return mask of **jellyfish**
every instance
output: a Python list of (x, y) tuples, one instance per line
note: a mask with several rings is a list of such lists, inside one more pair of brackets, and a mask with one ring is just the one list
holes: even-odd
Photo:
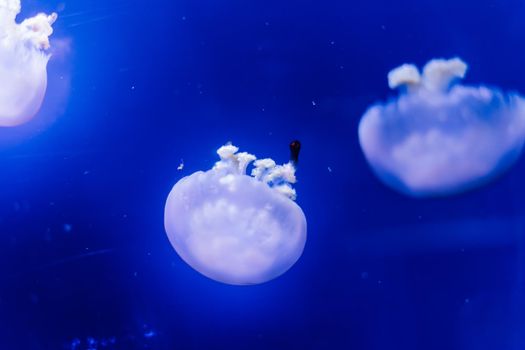
[[(290, 161), (283, 165), (278, 165), (271, 159), (257, 159), (254, 155), (244, 152), (238, 152), (239, 148), (228, 143), (217, 150), (220, 160), (207, 172), (199, 171), (178, 181), (169, 194), (165, 208), (165, 227), (169, 240), (180, 257), (193, 268), (209, 278), (223, 283), (235, 285), (250, 285), (263, 283), (281, 275), (293, 266), (302, 254), (306, 241), (306, 219), (302, 210), (295, 202), (296, 192), (292, 185), (296, 180), (294, 163)], [(247, 168), (253, 162), (252, 174), (247, 176)]]
[(403, 193), (417, 197), (449, 195), (471, 189), (486, 183), (515, 163), (521, 153), (525, 138), (525, 99), (516, 93), (506, 93), (497, 88), (461, 85), (457, 82), (466, 75), (467, 65), (460, 58), (431, 60), (424, 66), (422, 73), (413, 64), (405, 64), (391, 71), (388, 75), (389, 88), (400, 90), (400, 97), (385, 103), (379, 103), (369, 108), (361, 118), (358, 131), (361, 148), (371, 168), (382, 182)]
[(50, 56), (47, 52), (50, 46), (48, 37), (53, 33), (52, 24), (57, 20), (57, 14), (46, 15), (41, 13), (18, 23), (14, 20), (21, 9), (20, 0), (0, 0), (0, 76), (2, 80), (0, 87), (0, 126), (7, 127), (20, 125), (30, 120), (38, 112), (43, 101), (47, 85), (47, 75), (46, 68)]

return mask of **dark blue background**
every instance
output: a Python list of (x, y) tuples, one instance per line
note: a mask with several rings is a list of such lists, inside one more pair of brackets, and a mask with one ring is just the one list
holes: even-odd
[[(500, 179), (481, 189), (450, 198), (414, 200), (395, 193), (376, 181), (359, 149), (356, 125), (369, 104), (392, 96), (385, 81), (388, 70), (406, 61), (421, 65), (431, 58), (459, 56), (470, 64), (467, 82), (488, 84), (525, 93), (525, 3), (517, 0), (364, 1), (234, 0), (120, 1), (95, 0), (58, 1), (26, 0), (23, 15), (60, 10), (54, 37), (71, 40), (71, 52), (52, 58), (49, 68), (50, 89), (41, 113), (52, 111), (59, 117), (42, 127), (37, 119), (23, 128), (1, 130), (0, 167), (0, 349), (278, 349), (525, 350), (525, 223), (524, 184), (525, 158)], [(170, 187), (184, 175), (210, 168), (216, 159), (215, 150), (227, 140), (259, 156), (287, 161), (289, 141), (297, 137), (303, 144), (297, 187), (298, 201), (308, 220), (308, 242), (301, 260), (284, 276), (260, 286), (238, 287), (219, 284), (196, 273), (180, 259), (170, 245), (163, 229), (163, 209)], [(65, 109), (56, 112), (57, 99), (67, 97), (52, 90), (64, 76), (71, 82)], [(176, 171), (181, 159), (186, 163), (183, 171)]]

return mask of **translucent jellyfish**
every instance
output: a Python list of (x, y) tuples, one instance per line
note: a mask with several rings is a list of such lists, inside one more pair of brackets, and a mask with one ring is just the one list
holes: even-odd
[(21, 9), (20, 0), (0, 0), (0, 76), (2, 80), (0, 87), (0, 126), (14, 126), (22, 124), (28, 121), (38, 112), (43, 101), (47, 85), (47, 75), (46, 68), (49, 57), (47, 51), (50, 46), (48, 37), (52, 34), (53, 30), (51, 26), (58, 16), (54, 13), (50, 15), (40, 14), (16, 24), (15, 18)]
[(436, 59), (426, 64), (421, 74), (415, 65), (406, 64), (391, 71), (388, 75), (389, 87), (400, 90), (400, 97), (383, 104), (377, 104), (368, 109), (360, 121), (359, 138), (362, 150), (372, 169), (383, 182), (395, 189), (412, 196), (428, 196), (452, 194), (472, 188), (484, 183), (511, 166), (520, 155), (525, 139), (525, 100), (516, 93), (504, 93), (498, 89), (481, 86), (477, 87), (461, 85), (456, 82), (465, 76), (467, 65), (458, 58), (448, 60)]
[[(256, 160), (256, 156), (243, 152), (238, 154), (238, 148), (228, 143), (217, 151), (220, 159), (211, 170), (205, 172), (199, 171), (178, 181), (171, 191), (167, 200), (165, 210), (165, 226), (170, 242), (182, 259), (197, 271), (214, 280), (228, 284), (241, 285), (259, 284), (277, 277), (287, 271), (301, 257), (306, 241), (306, 220), (302, 210), (294, 201), (296, 193), (291, 184), (296, 182), (294, 162), (278, 165), (271, 159)], [(247, 168), (252, 161), (254, 165), (250, 176), (246, 174)]]

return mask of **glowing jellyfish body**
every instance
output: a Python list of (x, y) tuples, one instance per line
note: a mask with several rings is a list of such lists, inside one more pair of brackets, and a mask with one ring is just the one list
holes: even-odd
[(0, 75), (1, 79), (0, 90), (0, 126), (15, 126), (26, 122), (32, 118), (39, 110), (44, 97), (47, 85), (47, 76), (46, 67), (50, 56), (46, 52), (49, 47), (48, 37), (53, 33), (52, 26), (58, 16), (54, 13), (50, 15), (40, 14), (25, 20), (19, 24), (14, 19), (21, 9), (20, 0), (0, 0)]
[(165, 210), (165, 226), (170, 242), (183, 260), (196, 270), (210, 278), (223, 283), (238, 285), (259, 284), (275, 278), (289, 269), (301, 257), (306, 241), (306, 219), (301, 209), (294, 201), (295, 191), (290, 184), (295, 182), (295, 168), (291, 162), (278, 167), (272, 159), (255, 160), (252, 176), (245, 175), (247, 165), (256, 159), (248, 153), (237, 153), (238, 149), (231, 145), (225, 145), (218, 150), (221, 160), (208, 172), (197, 172), (180, 180), (173, 188), (167, 200)]
[(384, 104), (378, 104), (369, 108), (360, 121), (359, 136), (361, 147), (369, 164), (381, 180), (392, 188), (413, 196), (427, 196), (451, 194), (471, 188), (485, 182), (512, 165), (520, 155), (525, 139), (525, 100), (517, 94), (506, 94), (496, 89), (460, 85), (453, 83), (464, 77), (468, 66), (458, 58), (448, 60), (432, 60), (424, 67), (422, 75), (414, 65), (404, 64), (388, 74), (389, 87), (401, 89), (401, 97)]

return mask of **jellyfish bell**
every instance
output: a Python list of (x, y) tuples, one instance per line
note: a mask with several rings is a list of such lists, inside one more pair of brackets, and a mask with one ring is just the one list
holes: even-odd
[(449, 195), (465, 191), (486, 183), (511, 166), (520, 157), (525, 139), (525, 99), (516, 93), (506, 93), (495, 88), (462, 85), (457, 82), (464, 77), (468, 67), (461, 59), (455, 58), (450, 60), (436, 59), (426, 64), (421, 73), (415, 65), (405, 64), (391, 71), (388, 76), (389, 87), (400, 90), (399, 97), (388, 102), (375, 104), (366, 111), (359, 124), (359, 142), (368, 163), (382, 182), (403, 193), (417, 197)]
[[(296, 193), (291, 184), (295, 183), (295, 166), (291, 163), (278, 165), (271, 159), (256, 160), (255, 156), (244, 152), (238, 153), (238, 148), (232, 145), (225, 145), (217, 151), (220, 159), (211, 170), (205, 172), (199, 171), (182, 179), (175, 184), (168, 197), (165, 209), (165, 228), (171, 244), (182, 259), (197, 271), (214, 280), (228, 284), (239, 285), (259, 284), (275, 278), (287, 271), (301, 257), (306, 241), (306, 221), (303, 211), (294, 201)], [(250, 176), (245, 173), (250, 162), (255, 162)]]
[(47, 75), (46, 68), (50, 56), (47, 51), (50, 47), (49, 38), (53, 31), (52, 26), (58, 16), (54, 13), (50, 15), (40, 14), (18, 23), (14, 20), (21, 9), (20, 0), (0, 0), (0, 76), (2, 80), (0, 87), (0, 126), (6, 127), (20, 125), (30, 120), (39, 110), (45, 95), (47, 84)]

